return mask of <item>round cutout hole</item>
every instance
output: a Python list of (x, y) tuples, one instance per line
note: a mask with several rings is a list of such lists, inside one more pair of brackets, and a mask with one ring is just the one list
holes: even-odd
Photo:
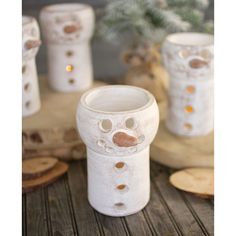
[(125, 122), (126, 128), (131, 129), (137, 128), (136, 127), (136, 123), (134, 119), (132, 118), (128, 118)]
[(25, 103), (25, 107), (28, 109), (30, 109), (31, 105), (31, 103), (32, 102), (28, 101)]
[(118, 190), (123, 190), (127, 188), (128, 187), (124, 184), (121, 184), (116, 187)]
[(74, 54), (74, 52), (70, 50), (69, 49), (66, 53), (67, 58), (68, 57), (72, 57)]
[(113, 152), (113, 148), (111, 147), (106, 147), (105, 150), (107, 153), (112, 153)]
[(211, 58), (211, 54), (210, 51), (205, 49), (206, 50), (202, 50), (200, 53), (201, 57), (205, 59), (206, 60), (210, 59)]
[(190, 85), (186, 87), (186, 92), (190, 94), (191, 94), (195, 93), (196, 89), (195, 86)]
[(116, 203), (115, 202), (114, 207), (118, 210), (122, 210), (126, 209), (126, 207), (124, 203), (120, 202)]
[(68, 72), (72, 72), (74, 70), (74, 66), (69, 64), (69, 65), (66, 66), (66, 71)]
[(186, 105), (184, 109), (186, 113), (193, 113), (194, 112), (194, 108), (190, 105), (187, 105), (187, 107)]
[(118, 169), (122, 169), (125, 165), (125, 163), (123, 162), (119, 162), (115, 164), (115, 167)]
[(101, 139), (102, 140), (98, 140), (97, 143), (98, 146), (103, 147), (105, 146), (105, 141)]
[(111, 131), (112, 127), (112, 123), (109, 119), (105, 119), (101, 121), (99, 127), (100, 125), (100, 129), (104, 132), (108, 132)]
[(76, 81), (72, 78), (71, 78), (68, 80), (69, 84), (73, 85), (75, 82)]
[(31, 84), (30, 83), (26, 83), (24, 86), (24, 91), (29, 92), (31, 89)]
[(185, 130), (189, 131), (192, 130), (192, 125), (189, 123), (185, 123), (184, 126)]
[(187, 50), (181, 50), (183, 51), (179, 51), (178, 56), (179, 54), (179, 57), (184, 59), (190, 56), (190, 52)]
[(118, 173), (122, 173), (126, 171), (127, 171), (128, 167), (126, 163), (122, 162), (118, 162), (114, 164), (114, 171)]
[(26, 71), (26, 65), (23, 65), (22, 68), (22, 73), (23, 75)]

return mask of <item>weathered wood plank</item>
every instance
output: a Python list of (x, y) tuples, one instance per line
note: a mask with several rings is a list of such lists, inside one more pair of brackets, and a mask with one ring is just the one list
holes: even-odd
[(94, 212), (92, 208), (89, 204), (87, 198), (87, 186), (86, 177), (84, 173), (84, 171), (82, 167), (82, 162), (75, 162), (70, 165), (70, 166), (68, 174), (68, 180), (74, 211), (77, 226), (79, 235), (100, 235), (99, 229)]
[(119, 218), (106, 216), (99, 213), (92, 209), (87, 200), (87, 183), (86, 160), (71, 163), (68, 175), (68, 182), (65, 176), (47, 188), (23, 195), (22, 200), (22, 211), (23, 215), (22, 222), (23, 226), (22, 231), (23, 235), (31, 236), (38, 235), (54, 235), (58, 236), (71, 235), (123, 235), (149, 235), (172, 236), (185, 235), (189, 236), (214, 235), (213, 220), (214, 207), (211, 201), (203, 199), (177, 190), (170, 185), (168, 180), (169, 174), (169, 169), (152, 162), (151, 167), (151, 198), (149, 204), (140, 212), (134, 215)]
[(196, 220), (204, 231), (205, 231), (205, 233), (210, 235), (214, 235), (214, 210), (211, 204), (208, 200), (202, 199), (196, 196), (186, 193), (183, 192), (182, 195), (187, 205), (191, 211), (194, 216)]
[(66, 178), (65, 176), (53, 184), (49, 186), (48, 187), (48, 193), (49, 209), (51, 221), (51, 224), (53, 235), (68, 236), (74, 236), (78, 235), (76, 227), (74, 223), (72, 210), (70, 207), (69, 199), (68, 199), (66, 186), (65, 185)]
[(144, 210), (143, 210), (146, 217), (153, 229), (155, 233), (155, 235), (171, 235), (175, 236), (177, 235), (181, 235), (181, 233), (176, 225), (176, 224), (168, 211), (168, 209), (165, 205), (164, 201), (155, 187), (153, 183), (152, 182), (151, 189), (151, 198), (149, 203)]
[(102, 232), (107, 236), (115, 236), (113, 235), (121, 236), (130, 235), (126, 225), (122, 218), (116, 217), (112, 217), (100, 214), (101, 213), (96, 212), (96, 215), (98, 220), (101, 225), (102, 229)]
[(27, 210), (26, 209), (26, 196), (24, 193), (22, 196), (22, 235), (24, 236), (28, 235), (26, 233), (27, 227), (27, 223), (26, 219), (27, 215), (26, 216), (27, 212), (26, 214)]
[(141, 211), (137, 213), (136, 214), (125, 217), (125, 220), (127, 224), (128, 229), (131, 235), (139, 235), (146, 236), (153, 235), (151, 228), (146, 220), (146, 219), (143, 212)]
[(151, 167), (151, 171), (152, 179), (155, 184), (160, 191), (160, 193), (165, 201), (171, 214), (172, 214), (177, 224), (183, 235), (190, 236), (194, 236), (207, 235), (202, 229), (183, 200), (179, 192), (175, 188), (171, 186), (168, 179), (169, 175), (165, 172), (163, 172), (160, 174), (156, 173), (156, 169), (155, 167), (157, 164), (152, 163)]
[(46, 236), (51, 234), (49, 234), (48, 223), (49, 219), (48, 219), (46, 214), (45, 199), (43, 189), (38, 190), (27, 194), (26, 198), (27, 214), (27, 220), (26, 218), (27, 224), (27, 236)]

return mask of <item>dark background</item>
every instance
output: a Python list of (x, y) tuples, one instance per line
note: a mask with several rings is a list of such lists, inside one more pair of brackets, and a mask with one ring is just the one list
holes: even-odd
[[(123, 75), (125, 71), (125, 66), (119, 59), (122, 48), (125, 48), (126, 45), (121, 45), (117, 42), (114, 46), (107, 43), (97, 39), (92, 41), (92, 54), (93, 60), (94, 74), (96, 79), (109, 80), (117, 79)], [(104, 7), (107, 1), (105, 0), (83, 0), (77, 1), (69, 0), (71, 1), (61, 0), (22, 0), (22, 11), (23, 15), (27, 15), (34, 16), (38, 20), (39, 13), (42, 7), (46, 5), (58, 3), (73, 2), (84, 3), (92, 5), (94, 9), (96, 14), (96, 18), (100, 18), (102, 8)], [(43, 74), (47, 73), (46, 51), (46, 47), (44, 42), (41, 47), (37, 56), (37, 65), (39, 74)], [(207, 8), (206, 17), (208, 19), (214, 19), (214, 0), (210, 0), (210, 4), (208, 10)]]

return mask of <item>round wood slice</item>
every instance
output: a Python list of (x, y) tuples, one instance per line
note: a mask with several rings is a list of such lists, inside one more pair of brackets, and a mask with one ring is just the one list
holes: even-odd
[[(78, 103), (81, 96), (84, 92), (64, 93), (59, 93), (51, 90), (48, 86), (46, 78), (42, 75), (39, 80), (41, 99), (41, 107), (40, 111), (33, 115), (28, 117), (23, 118), (22, 125), (23, 129), (22, 133), (23, 145), (24, 154), (28, 150), (40, 150), (44, 151), (50, 149), (54, 149), (63, 148), (69, 150), (71, 150), (74, 146), (83, 144), (77, 132), (75, 116)], [(106, 85), (104, 82), (95, 81), (92, 87), (96, 87)]]
[(189, 168), (176, 172), (170, 176), (170, 183), (175, 187), (181, 190), (195, 194), (199, 196), (207, 197), (215, 195), (214, 194), (214, 169), (212, 168)]
[(35, 179), (29, 180), (23, 180), (22, 184), (23, 192), (27, 192), (35, 190), (41, 187), (43, 187), (48, 185), (51, 183), (52, 183), (61, 176), (66, 173), (68, 169), (68, 165), (66, 163), (59, 161), (53, 168), (46, 173), (40, 177)]
[(166, 114), (166, 103), (162, 103), (159, 107), (161, 118), (159, 126), (158, 132), (151, 146), (151, 159), (169, 167), (174, 168), (199, 167), (214, 167), (214, 132), (213, 132), (206, 136), (198, 137), (190, 137), (192, 138), (185, 137), (181, 137), (173, 134), (166, 128), (164, 119)]
[(37, 178), (43, 175), (48, 171), (52, 169), (57, 163), (59, 161), (55, 158), (49, 157), (39, 157), (34, 159), (24, 160), (22, 163), (22, 176), (23, 180)]

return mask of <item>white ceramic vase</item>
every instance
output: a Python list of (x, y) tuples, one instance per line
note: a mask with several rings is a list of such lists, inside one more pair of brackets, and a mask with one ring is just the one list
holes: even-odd
[(29, 16), (23, 16), (22, 19), (22, 116), (25, 117), (33, 114), (37, 112), (40, 108), (41, 103), (40, 102), (40, 97), (39, 93), (38, 80), (35, 58), (41, 43), (40, 38), (40, 33), (37, 21), (33, 17)]
[(66, 4), (60, 4), (50, 5), (43, 8), (40, 13), (40, 21), (43, 35), (47, 45), (48, 75), (49, 84), (52, 89), (61, 92), (69, 92), (86, 90), (92, 85), (93, 79), (93, 74), (90, 47), (90, 39), (92, 36), (94, 28), (94, 10), (88, 5), (76, 3), (68, 3)]
[(90, 204), (99, 212), (111, 216), (126, 216), (138, 212), (148, 203), (150, 195), (149, 154), (150, 143), (152, 142), (156, 134), (159, 123), (159, 112), (155, 99), (152, 94), (145, 90), (137, 87), (121, 85), (114, 85), (96, 88), (87, 92), (82, 96), (78, 107), (76, 119), (79, 133), (87, 148), (88, 191), (88, 197)]
[(162, 48), (162, 53), (165, 66), (170, 74), (170, 82), (168, 96), (168, 109), (166, 121), (167, 128), (172, 132), (178, 135), (185, 136), (198, 136), (205, 135), (211, 132), (214, 126), (213, 121), (213, 94), (214, 90), (213, 81), (213, 53), (213, 43), (214, 39), (212, 35), (200, 33), (178, 33), (167, 36)]

